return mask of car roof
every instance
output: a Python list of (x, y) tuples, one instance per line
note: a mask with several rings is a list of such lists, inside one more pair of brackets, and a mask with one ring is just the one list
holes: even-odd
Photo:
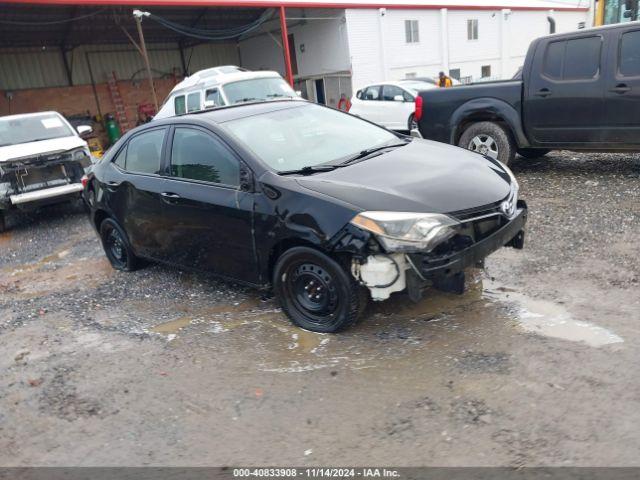
[(223, 123), (229, 121), (276, 111), (307, 106), (311, 103), (305, 100), (290, 100), (272, 100), (261, 102), (235, 104), (227, 106), (217, 107), (213, 109), (200, 111), (178, 116), (169, 117), (145, 124), (145, 126), (151, 126), (170, 125), (176, 123), (184, 123), (193, 120), (202, 121), (210, 123)]
[(30, 117), (42, 115), (57, 115), (61, 117), (63, 116), (59, 113), (55, 111), (39, 111), (41, 112), (37, 112), (18, 114), (4, 116), (0, 116), (0, 119), (6, 120), (8, 119), (12, 119)]
[[(276, 71), (238, 71), (230, 73), (222, 73), (216, 74), (210, 71), (218, 70), (215, 67), (204, 71), (198, 72), (184, 79), (175, 86), (170, 93), (169, 96), (194, 90), (198, 90), (202, 88), (222, 85), (238, 81), (265, 78), (282, 78)], [(210, 72), (213, 74), (204, 74), (200, 72)]]

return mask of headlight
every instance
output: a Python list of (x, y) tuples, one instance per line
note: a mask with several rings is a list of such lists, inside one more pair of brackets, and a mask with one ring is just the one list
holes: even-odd
[(91, 159), (90, 152), (88, 148), (80, 148), (71, 152), (72, 156), (70, 160), (79, 162), (83, 168), (85, 168), (92, 164)]
[(368, 211), (358, 214), (350, 221), (353, 225), (376, 234), (385, 249), (390, 252), (412, 251), (419, 250), (430, 251), (444, 241), (452, 237), (455, 233), (454, 226), (459, 223), (448, 215), (437, 214), (402, 212)]

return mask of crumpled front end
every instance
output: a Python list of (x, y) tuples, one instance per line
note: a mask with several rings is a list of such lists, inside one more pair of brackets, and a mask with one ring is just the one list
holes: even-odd
[[(369, 240), (352, 258), (351, 274), (363, 285), (369, 289), (374, 300), (386, 300), (392, 293), (407, 290), (412, 300), (417, 301), (422, 297), (423, 289), (430, 287), (454, 293), (464, 293), (464, 269), (482, 265), (486, 257), (504, 246), (522, 249), (524, 242), (524, 229), (527, 217), (527, 207), (525, 202), (518, 199), (515, 193), (502, 201), (480, 208), (448, 214), (446, 222), (436, 217), (442, 227), (436, 228), (436, 223), (429, 225), (431, 218), (427, 215), (421, 231), (425, 239), (432, 238), (433, 242), (396, 241), (387, 237), (389, 232), (375, 232), (377, 225), (361, 223), (360, 228), (368, 228), (372, 234)], [(406, 228), (394, 226), (388, 229), (397, 228), (396, 237), (410, 238)], [(384, 222), (377, 222), (384, 227)]]
[(76, 194), (82, 190), (81, 179), (87, 169), (91, 164), (91, 157), (86, 149), (81, 148), (69, 151), (44, 154), (7, 161), (0, 163), (0, 209), (20, 208), (58, 201), (62, 197)]

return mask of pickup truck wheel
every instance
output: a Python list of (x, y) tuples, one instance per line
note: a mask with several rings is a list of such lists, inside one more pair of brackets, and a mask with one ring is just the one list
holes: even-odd
[(517, 150), (517, 153), (521, 156), (528, 159), (533, 159), (541, 157), (545, 155), (552, 150), (546, 149), (524, 148)]
[(138, 259), (131, 249), (127, 236), (123, 229), (111, 218), (107, 218), (100, 224), (100, 236), (105, 253), (109, 261), (114, 269), (124, 271), (135, 271), (138, 267), (139, 263)]
[(464, 131), (459, 141), (458, 146), (462, 147), (498, 160), (507, 165), (511, 164), (515, 156), (516, 150), (515, 144), (510, 134), (501, 126), (492, 122), (479, 122), (471, 125)]
[(277, 261), (274, 270), (274, 290), (283, 310), (294, 324), (306, 330), (325, 333), (334, 333), (344, 329), (355, 323), (363, 311), (367, 301), (366, 292), (338, 262), (319, 251), (306, 247), (294, 247), (284, 252)]

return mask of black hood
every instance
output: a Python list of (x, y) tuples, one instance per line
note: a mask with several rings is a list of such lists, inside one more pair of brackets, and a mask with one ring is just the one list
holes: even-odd
[(499, 164), (467, 150), (439, 143), (414, 138), (409, 144), (349, 166), (299, 179), (298, 183), (306, 188), (344, 201), (365, 210), (404, 211), (438, 213), (448, 213), (475, 208), (495, 203), (507, 197), (510, 192), (510, 177)]

